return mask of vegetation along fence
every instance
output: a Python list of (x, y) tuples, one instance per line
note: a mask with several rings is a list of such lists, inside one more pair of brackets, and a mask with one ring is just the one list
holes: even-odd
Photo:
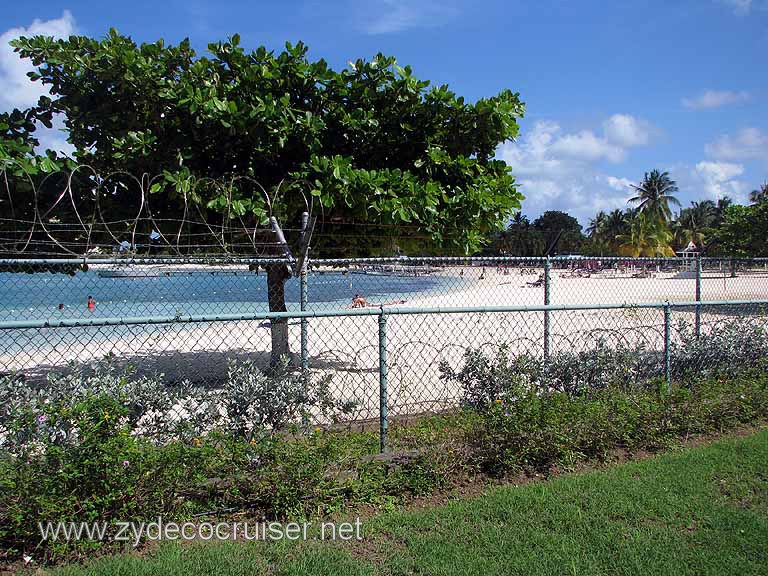
[[(749, 369), (768, 357), (768, 260), (709, 259), (694, 256), (671, 259), (583, 258), (418, 258), (312, 260), (304, 273), (280, 286), (269, 286), (263, 269), (285, 261), (274, 259), (142, 259), (0, 260), (0, 404), (25, 401), (42, 393), (69, 394), (117, 388), (132, 398), (142, 421), (137, 429), (160, 435), (183, 424), (201, 432), (223, 423), (245, 427), (302, 424), (379, 423), (384, 448), (389, 419), (441, 411), (475, 401), (494, 383), (473, 381), (473, 370), (479, 365), (505, 366), (532, 387), (573, 392), (616, 384), (630, 386), (716, 376), (722, 372)], [(9, 439), (0, 415), (0, 442)]]

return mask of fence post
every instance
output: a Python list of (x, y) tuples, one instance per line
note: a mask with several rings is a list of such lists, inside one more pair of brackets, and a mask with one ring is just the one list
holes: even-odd
[(701, 255), (697, 253), (696, 260), (696, 276), (695, 299), (697, 303), (695, 314), (695, 332), (697, 340), (701, 335), (701, 305), (700, 303), (702, 299), (702, 262)]
[(388, 393), (387, 389), (388, 385), (387, 362), (387, 318), (383, 306), (382, 306), (378, 321), (379, 323), (379, 412), (380, 434), (380, 451), (384, 454), (387, 450), (388, 412)]
[[(308, 343), (308, 318), (302, 317), (300, 325), (300, 331), (301, 365), (302, 371), (306, 377), (309, 366)], [(306, 311), (308, 302), (307, 269), (306, 258), (300, 273), (300, 308), (302, 312)]]
[(671, 386), (671, 307), (668, 301), (664, 305), (664, 375), (666, 392), (669, 393)]
[[(546, 256), (544, 271), (544, 305), (550, 305), (550, 280), (551, 264), (550, 257)], [(550, 311), (546, 310), (544, 312), (544, 357), (546, 361), (549, 358), (550, 354)]]

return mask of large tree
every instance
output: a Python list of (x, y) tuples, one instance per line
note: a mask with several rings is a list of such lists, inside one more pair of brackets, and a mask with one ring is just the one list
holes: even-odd
[[(517, 94), (508, 90), (470, 104), (444, 86), (432, 87), (381, 53), (370, 61), (357, 60), (347, 69), (335, 71), (323, 60), (311, 61), (302, 42), (276, 54), (262, 47), (248, 53), (239, 45), (239, 36), (208, 46), (209, 57), (198, 57), (186, 39), (177, 46), (167, 46), (161, 41), (139, 45), (113, 30), (102, 41), (78, 35), (60, 41), (48, 37), (20, 38), (12, 43), (18, 53), (37, 67), (31, 78), (49, 87), (51, 97), (41, 97), (34, 114), (62, 115), (77, 161), (93, 166), (99, 173), (164, 174), (164, 181), (151, 189), (169, 211), (184, 198), (212, 210), (265, 225), (269, 216), (295, 227), (309, 205), (327, 221), (411, 226), (443, 248), (467, 253), (477, 248), (489, 232), (501, 227), (521, 201), (508, 165), (493, 156), (498, 144), (515, 137), (524, 107)], [(268, 266), (269, 306), (272, 311), (285, 310), (284, 284), (291, 273), (283, 266)], [(287, 353), (287, 323), (273, 324), (273, 355)], [(209, 180), (234, 179), (239, 183), (223, 194), (221, 186), (193, 186)]]
[(533, 222), (533, 228), (543, 233), (546, 243), (547, 249), (554, 253), (578, 253), (584, 240), (582, 232), (582, 227), (576, 218), (564, 212), (554, 210), (552, 211), (546, 211)]
[(749, 206), (733, 205), (726, 209), (724, 222), (719, 230), (718, 235), (722, 250), (726, 254), (732, 256), (761, 257), (768, 257), (768, 201), (763, 201)]

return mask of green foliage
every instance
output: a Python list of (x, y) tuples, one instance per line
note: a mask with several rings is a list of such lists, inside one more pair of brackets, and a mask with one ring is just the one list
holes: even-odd
[[(333, 419), (346, 414), (355, 407), (354, 402), (340, 403), (334, 400), (329, 390), (330, 377), (317, 378), (311, 374), (307, 376), (290, 369), (285, 358), (267, 374), (251, 362), (231, 362), (226, 379), (220, 388), (195, 387), (186, 382), (165, 385), (161, 376), (137, 376), (131, 367), (120, 368), (109, 358), (92, 365), (74, 365), (67, 375), (50, 375), (42, 385), (27, 384), (12, 376), (0, 377), (0, 448), (15, 454), (37, 451), (49, 445), (63, 446), (80, 444), (81, 437), (74, 409), (82, 402), (95, 397), (109, 398), (119, 406), (120, 422), (133, 435), (139, 435), (157, 444), (176, 439), (188, 440), (216, 430), (247, 441), (290, 429), (310, 416)], [(59, 413), (51, 413), (52, 407), (58, 407)]]
[[(768, 383), (765, 360), (768, 355), (768, 334), (747, 319), (724, 323), (698, 340), (683, 328), (672, 352), (674, 383), (670, 392), (659, 394), (660, 356), (639, 348), (611, 348), (601, 339), (591, 349), (554, 354), (547, 362), (501, 348), (491, 357), (469, 350), (459, 371), (442, 365), (443, 379), (462, 386), (465, 405), (472, 410), (420, 419), (412, 423), (392, 423), (389, 437), (391, 454), (380, 456), (377, 433), (317, 429), (301, 433), (297, 420), (305, 410), (322, 410), (327, 397), (322, 383), (312, 386), (279, 368), (267, 376), (248, 363), (231, 365), (227, 384), (219, 391), (167, 390), (154, 379), (115, 369), (109, 364), (55, 378), (39, 389), (9, 378), (0, 388), (0, 544), (14, 558), (31, 551), (42, 562), (82, 554), (105, 544), (94, 541), (41, 543), (38, 520), (85, 522), (127, 520), (184, 519), (209, 510), (233, 509), (261, 516), (299, 519), (336, 513), (353, 503), (386, 506), (414, 495), (426, 494), (476, 469), (493, 474), (570, 468), (583, 459), (607, 459), (614, 449), (655, 450), (691, 434), (720, 431), (768, 417)], [(181, 407), (184, 415), (174, 420), (166, 410), (168, 406)]]
[(594, 346), (583, 351), (563, 351), (552, 354), (548, 360), (526, 354), (511, 354), (506, 346), (500, 347), (491, 358), (479, 350), (471, 349), (466, 351), (462, 367), (456, 371), (445, 362), (440, 365), (441, 378), (451, 385), (459, 385), (462, 390), (462, 400), (465, 405), (476, 410), (483, 410), (497, 401), (523, 391), (535, 393), (557, 391), (573, 394), (587, 394), (605, 388), (632, 388), (656, 377), (660, 374), (659, 356), (640, 347), (631, 348), (626, 346), (612, 347), (602, 338)]
[(764, 182), (759, 189), (756, 189), (750, 192), (749, 199), (752, 204), (759, 204), (768, 201), (768, 182)]
[(342, 574), (350, 576), (382, 576), (396, 574), (440, 574), (444, 576), (463, 576), (467, 574), (547, 576), (554, 574), (673, 574), (683, 576), (759, 575), (765, 572), (768, 531), (768, 489), (764, 478), (768, 463), (768, 429), (745, 435), (739, 434), (703, 445), (617, 466), (552, 478), (547, 481), (487, 487), (482, 494), (458, 495), (446, 503), (385, 512), (363, 519), (363, 542), (345, 545), (314, 542), (283, 546), (234, 542), (217, 545), (162, 545), (148, 554), (125, 554), (69, 567), (53, 573), (59, 576), (156, 576), (192, 576), (211, 574), (281, 575), (286, 574)]
[(311, 419), (313, 409), (316, 416), (336, 414), (336, 409), (343, 413), (353, 409), (352, 405), (338, 406), (328, 388), (331, 377), (327, 376), (320, 379), (308, 378), (290, 368), (288, 359), (284, 357), (267, 375), (252, 362), (230, 362), (227, 380), (221, 391), (210, 396), (203, 393), (200, 404), (209, 403), (216, 407), (210, 417), (213, 426), (228, 431), (236, 437), (251, 440), (267, 432), (283, 430), (303, 419)]
[[(682, 322), (678, 329), (679, 337), (672, 342), (670, 353), (672, 377), (681, 381), (694, 381), (702, 379), (730, 377), (745, 373), (760, 373), (768, 371), (768, 331), (765, 324), (760, 324), (746, 318), (742, 320), (727, 320), (716, 323), (707, 331), (697, 338), (691, 326)], [(764, 308), (753, 311), (758, 317), (765, 313)]]
[(729, 207), (725, 213), (725, 219), (717, 234), (721, 250), (728, 255), (739, 256), (762, 257), (768, 256), (768, 201), (762, 201), (749, 206), (735, 205)]
[(701, 251), (713, 234), (718, 215), (717, 207), (713, 201), (706, 200), (701, 202), (692, 202), (690, 207), (683, 208), (673, 226), (676, 243), (680, 248), (685, 248), (691, 242), (695, 244)]
[(49, 174), (62, 168), (68, 164), (53, 151), (47, 151), (42, 155), (36, 155), (35, 148), (39, 145), (39, 141), (34, 135), (38, 122), (50, 128), (52, 111), (40, 111), (33, 109), (22, 111), (15, 109), (10, 112), (0, 113), (0, 171), (4, 171), (21, 178), (21, 185), (27, 184), (26, 179), (41, 174)]
[[(161, 41), (139, 45), (112, 29), (103, 41), (81, 36), (58, 40), (44, 37), (20, 38), (12, 42), (20, 56), (31, 60), (36, 69), (30, 76), (48, 86), (52, 97), (40, 100), (37, 114), (64, 114), (70, 142), (77, 148), (76, 158), (104, 174), (116, 171), (165, 176), (151, 192), (168, 200), (167, 210), (180, 210), (185, 195), (214, 211), (229, 210), (259, 223), (271, 214), (284, 221), (294, 222), (310, 201), (329, 219), (372, 222), (389, 225), (415, 224), (438, 245), (471, 252), (518, 207), (521, 198), (507, 164), (492, 158), (498, 144), (515, 137), (524, 107), (517, 95), (506, 89), (497, 96), (468, 103), (445, 86), (431, 87), (393, 59), (379, 54), (370, 61), (358, 60), (348, 69), (335, 72), (324, 60), (310, 61), (305, 44), (288, 45), (278, 54), (261, 47), (249, 53), (240, 46), (238, 36), (208, 46), (209, 57), (198, 57), (187, 39), (174, 47)], [(225, 191), (210, 182), (233, 178), (234, 189)]]
[(747, 318), (723, 323), (698, 338), (688, 327), (681, 327), (671, 350), (671, 371), (675, 381), (670, 393), (659, 394), (663, 360), (659, 354), (639, 348), (609, 347), (602, 341), (582, 352), (562, 352), (552, 355), (548, 361), (523, 355), (513, 355), (503, 346), (491, 357), (477, 350), (467, 350), (462, 368), (453, 371), (446, 363), (441, 366), (443, 380), (462, 387), (464, 404), (478, 412), (482, 420), (470, 434), (473, 454), (482, 468), (493, 473), (524, 469), (546, 470), (553, 466), (568, 467), (582, 459), (603, 458), (614, 448), (655, 449), (682, 435), (722, 430), (768, 416), (768, 378), (766, 374), (768, 351), (768, 331)]
[(583, 235), (581, 226), (575, 218), (562, 211), (546, 211), (531, 224), (526, 216), (519, 212), (515, 213), (505, 230), (499, 232), (492, 237), (490, 245), (483, 253), (490, 254), (507, 254), (517, 256), (544, 256), (547, 249), (551, 248), (553, 254), (577, 253), (582, 249), (585, 239)]
[(533, 222), (533, 228), (541, 232), (545, 245), (545, 250), (551, 246), (554, 254), (559, 253), (565, 254), (572, 253), (578, 253), (584, 240), (581, 226), (575, 218), (561, 211), (546, 211)]
[(531, 389), (510, 390), (511, 394), (490, 405), (483, 413), (483, 422), (477, 428), (472, 440), (473, 452), (482, 468), (494, 474), (523, 470), (547, 471), (554, 467), (567, 468), (584, 459), (605, 459), (611, 451), (620, 448), (631, 450), (661, 448), (680, 437), (698, 433), (717, 432), (768, 416), (768, 379), (764, 376), (754, 379), (702, 381), (694, 387), (673, 387), (669, 395), (662, 396), (649, 389), (606, 388), (587, 395), (574, 395), (559, 391), (539, 393)]
[(641, 214), (653, 223), (666, 224), (671, 221), (672, 215), (670, 204), (679, 206), (680, 204), (674, 194), (678, 189), (676, 182), (672, 180), (668, 172), (663, 172), (655, 169), (645, 174), (643, 179), (638, 185), (632, 185), (635, 195), (629, 199), (629, 203), (636, 204)]
[(619, 244), (618, 251), (619, 255), (633, 257), (670, 257), (675, 255), (674, 251), (671, 246), (673, 238), (667, 222), (646, 212), (639, 211), (628, 214), (626, 232), (616, 237)]
[[(79, 443), (65, 446), (47, 444), (40, 450), (14, 455), (0, 451), (0, 545), (10, 553), (9, 559), (31, 552), (39, 563), (78, 555), (109, 544), (105, 541), (42, 542), (37, 521), (87, 522), (150, 521), (160, 517), (178, 522), (207, 511), (232, 508), (253, 514), (253, 518), (305, 518), (329, 515), (350, 504), (386, 505), (408, 496), (427, 493), (446, 483), (447, 474), (457, 466), (445, 453), (429, 451), (390, 461), (373, 457), (378, 449), (378, 438), (371, 433), (317, 431), (301, 436), (271, 435), (249, 441), (216, 431), (188, 442), (175, 440), (159, 445), (134, 435), (124, 423), (125, 408), (119, 401), (106, 395), (89, 397), (70, 408), (57, 403), (50, 410), (76, 420)], [(428, 432), (418, 431), (406, 434), (413, 441), (422, 443)]]
[[(525, 353), (513, 354), (507, 345), (501, 345), (492, 356), (478, 349), (466, 349), (462, 366), (457, 371), (446, 362), (440, 364), (441, 378), (446, 384), (461, 388), (463, 405), (481, 412), (500, 400), (512, 398), (521, 393), (545, 394), (555, 392), (586, 396), (605, 389), (646, 390), (656, 391), (664, 368), (663, 352), (643, 346), (612, 345), (604, 338), (599, 338), (593, 345), (582, 350), (563, 350), (554, 352), (546, 359)], [(670, 351), (670, 367), (673, 378), (683, 384), (709, 378), (731, 378), (746, 374), (760, 374), (768, 369), (768, 331), (765, 326), (747, 317), (719, 322), (697, 337), (691, 325), (682, 322), (677, 328), (677, 337), (672, 341)]]

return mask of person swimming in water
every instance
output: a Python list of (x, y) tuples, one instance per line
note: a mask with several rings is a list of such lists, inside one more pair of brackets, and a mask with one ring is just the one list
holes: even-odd
[(95, 309), (96, 303), (92, 296), (90, 294), (87, 299), (87, 307), (89, 311), (94, 311)]
[(366, 300), (359, 295), (360, 294), (355, 294), (352, 300), (351, 308), (361, 308), (366, 306), (367, 305)]

